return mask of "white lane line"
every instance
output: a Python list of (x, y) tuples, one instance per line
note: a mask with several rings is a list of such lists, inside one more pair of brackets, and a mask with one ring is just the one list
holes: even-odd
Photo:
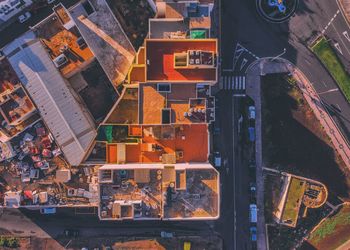
[(330, 90), (319, 93), (318, 92), (319, 95), (333, 92), (338, 91), (340, 90), (337, 88), (333, 88), (335, 89), (330, 89)]
[(326, 25), (322, 31), (322, 34), (324, 34), (328, 28), (332, 23), (337, 16), (340, 12), (339, 8), (336, 13), (334, 15), (330, 20), (327, 25)]
[(341, 112), (340, 104), (339, 106), (339, 104), (335, 104), (338, 108)]
[(332, 22), (332, 27), (333, 27), (338, 37), (345, 48), (346, 52), (347, 50), (348, 55), (350, 55), (350, 52), (343, 40), (341, 36), (335, 27), (333, 23)]
[(243, 58), (243, 61), (241, 62), (240, 71), (242, 71), (242, 70), (248, 61), (246, 58)]
[(326, 87), (327, 87), (327, 84), (324, 82), (321, 83)]

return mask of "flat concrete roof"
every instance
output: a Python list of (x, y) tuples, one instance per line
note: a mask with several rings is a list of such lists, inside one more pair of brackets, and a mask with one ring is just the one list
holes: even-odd
[(129, 69), (134, 59), (136, 53), (132, 45), (117, 20), (114, 16), (105, 0), (89, 0), (94, 11), (89, 15), (81, 3), (69, 10), (70, 13), (84, 39), (96, 57), (109, 78), (115, 85), (122, 83), (126, 77)]

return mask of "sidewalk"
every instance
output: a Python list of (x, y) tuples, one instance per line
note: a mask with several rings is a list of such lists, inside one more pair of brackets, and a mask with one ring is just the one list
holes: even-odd
[(255, 102), (256, 114), (255, 124), (256, 146), (256, 175), (257, 197), (258, 218), (257, 227), (257, 246), (259, 250), (268, 249), (267, 235), (266, 230), (264, 212), (264, 177), (263, 172), (262, 143), (262, 133), (261, 92), (261, 76), (272, 73), (276, 73), (287, 72), (288, 70), (285, 64), (286, 63), (272, 62), (263, 59), (258, 61), (254, 64), (247, 70), (246, 83), (247, 88), (245, 93), (252, 98)]
[[(269, 58), (264, 58), (255, 62), (247, 71), (247, 86), (246, 93), (255, 101), (256, 111), (256, 119), (255, 123), (256, 129), (256, 160), (257, 170), (256, 174), (257, 178), (257, 199), (258, 213), (257, 236), (258, 249), (264, 249), (268, 248), (267, 241), (264, 214), (264, 180), (263, 175), (262, 146), (261, 97), (261, 76), (268, 74), (274, 73), (291, 72), (293, 77), (297, 80), (297, 83), (304, 97), (315, 115), (329, 137), (335, 149), (339, 154), (350, 171), (350, 147), (346, 140), (343, 136), (333, 119), (324, 107), (320, 98), (310, 82), (303, 73), (288, 61), (282, 58), (279, 59), (272, 62)], [(350, 0), (349, 0), (349, 11), (350, 9)]]
[(347, 22), (350, 22), (350, 0), (335, 0), (338, 1), (339, 6), (341, 9), (345, 17)]
[(293, 67), (289, 70), (291, 70), (293, 76), (297, 81), (297, 83), (304, 97), (315, 115), (320, 122), (324, 129), (327, 134), (331, 140), (334, 147), (341, 157), (350, 171), (350, 147), (346, 140), (343, 136), (336, 124), (327, 111), (324, 107), (321, 100), (319, 96), (314, 89), (310, 82), (299, 69)]

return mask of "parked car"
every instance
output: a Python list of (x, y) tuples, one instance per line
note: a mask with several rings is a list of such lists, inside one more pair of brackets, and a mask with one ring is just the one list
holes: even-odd
[(65, 229), (64, 231), (64, 235), (67, 237), (73, 238), (77, 238), (79, 235), (79, 230), (75, 229)]
[(255, 202), (256, 198), (256, 184), (252, 182), (250, 184), (250, 200), (253, 202)]
[(55, 2), (57, 0), (47, 0), (47, 4), (51, 4)]
[(56, 212), (56, 208), (54, 207), (50, 208), (44, 208), (40, 209), (40, 213), (43, 214), (55, 214)]
[(257, 239), (257, 230), (255, 226), (251, 227), (250, 228), (250, 237), (251, 241), (254, 241), (254, 243)]
[(253, 127), (249, 127), (248, 130), (249, 140), (250, 142), (254, 142), (255, 140), (255, 128)]
[(214, 163), (215, 167), (221, 167), (221, 157), (219, 152), (215, 152), (214, 155)]
[(25, 13), (19, 16), (18, 19), (20, 23), (23, 23), (27, 21), (31, 16), (30, 12), (25, 12)]
[(252, 223), (257, 223), (257, 205), (255, 204), (250, 204), (250, 211), (249, 216), (251, 224)]
[(256, 117), (256, 113), (255, 106), (249, 106), (248, 109), (248, 119), (253, 119), (254, 121)]
[(173, 238), (174, 237), (174, 233), (171, 232), (161, 231), (161, 237), (164, 238)]

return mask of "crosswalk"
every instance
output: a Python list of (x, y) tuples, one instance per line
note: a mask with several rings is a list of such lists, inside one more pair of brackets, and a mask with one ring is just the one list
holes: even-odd
[(229, 74), (225, 75), (222, 75), (220, 81), (220, 89), (227, 90), (232, 90), (234, 94), (243, 94), (245, 93), (246, 85), (246, 80), (245, 76), (237, 76)]

